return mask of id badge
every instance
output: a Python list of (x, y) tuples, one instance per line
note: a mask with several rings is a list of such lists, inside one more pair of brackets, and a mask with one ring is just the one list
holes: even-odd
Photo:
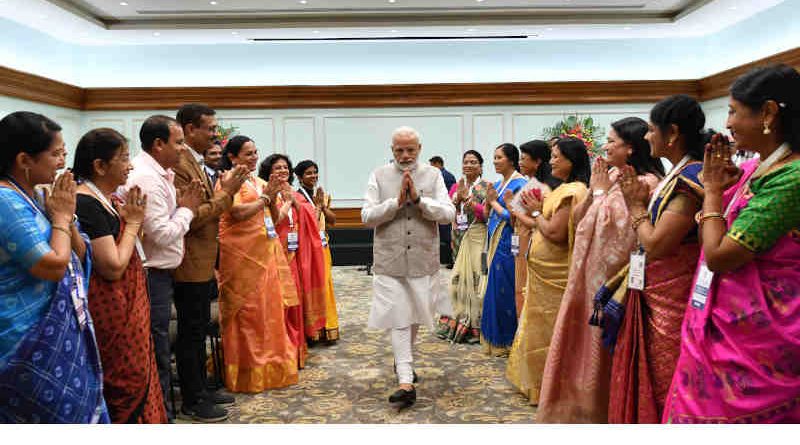
[(271, 216), (265, 216), (265, 225), (267, 232), (268, 237), (271, 238), (276, 238), (278, 235), (275, 229), (275, 227), (272, 219)]
[(328, 245), (327, 238), (326, 240), (326, 235), (324, 230), (320, 230), (320, 233), (319, 231), (322, 247), (327, 247)]
[(83, 285), (83, 280), (80, 274), (75, 272), (70, 264), (70, 271), (74, 278), (74, 283), (70, 293), (78, 322), (79, 327), (82, 331), (87, 325), (87, 315), (83, 295), (85, 291)]
[(517, 235), (512, 235), (511, 238), (511, 251), (512, 255), (516, 256), (519, 254), (520, 250), (520, 237)]
[(639, 290), (644, 290), (645, 280), (645, 261), (646, 257), (644, 252), (636, 252), (631, 254), (630, 259), (628, 286), (630, 289)]
[(468, 229), (468, 219), (467, 215), (463, 213), (459, 213), (456, 217), (457, 229), (460, 231), (464, 231)]
[(488, 254), (486, 251), (482, 251), (481, 254), (481, 270), (483, 275), (487, 275), (488, 273)]
[(290, 232), (289, 231), (287, 240), (288, 242), (288, 251), (293, 252), (298, 250), (299, 243), (298, 242), (298, 232)]
[(708, 294), (714, 275), (714, 273), (708, 269), (705, 261), (701, 262), (696, 282), (692, 291), (691, 306), (694, 308), (702, 310), (706, 305)]

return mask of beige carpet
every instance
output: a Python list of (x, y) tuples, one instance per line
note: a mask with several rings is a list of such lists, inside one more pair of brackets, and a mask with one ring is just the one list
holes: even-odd
[[(437, 338), (426, 329), (421, 329), (415, 353), (415, 368), (420, 380), (417, 386), (417, 402), (412, 408), (399, 412), (388, 404), (387, 398), (396, 388), (396, 379), (392, 371), (393, 358), (387, 333), (366, 329), (371, 297), (371, 277), (353, 267), (338, 267), (333, 269), (342, 340), (332, 346), (316, 346), (310, 350), (306, 368), (300, 372), (300, 383), (291, 387), (252, 395), (236, 394), (237, 404), (229, 409), (231, 423), (530, 423), (534, 421), (535, 410), (522, 395), (517, 393), (504, 377), (506, 359), (490, 357), (483, 354), (479, 345), (452, 345)], [(443, 269), (442, 279), (447, 280), (451, 271)]]

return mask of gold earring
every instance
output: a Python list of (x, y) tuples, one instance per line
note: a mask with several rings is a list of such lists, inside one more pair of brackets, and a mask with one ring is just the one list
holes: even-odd
[(771, 134), (771, 130), (766, 122), (764, 122), (763, 125), (763, 133), (764, 135), (768, 135)]

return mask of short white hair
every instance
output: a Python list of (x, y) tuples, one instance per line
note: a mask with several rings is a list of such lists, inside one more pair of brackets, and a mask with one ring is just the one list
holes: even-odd
[(420, 143), (421, 138), (419, 132), (413, 128), (408, 126), (402, 126), (395, 129), (392, 133), (392, 143), (398, 136), (405, 135), (409, 135), (416, 139), (417, 143)]

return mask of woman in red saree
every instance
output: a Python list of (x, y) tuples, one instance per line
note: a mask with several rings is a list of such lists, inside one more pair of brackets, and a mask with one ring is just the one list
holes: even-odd
[(141, 196), (138, 186), (129, 191), (126, 203), (113, 194), (119, 186), (124, 185), (131, 168), (128, 147), (125, 138), (114, 129), (95, 129), (82, 136), (76, 148), (73, 172), (82, 180), (78, 190), (76, 212), (82, 228), (91, 240), (93, 268), (89, 284), (89, 308), (94, 320), (96, 337), (103, 370), (103, 393), (113, 423), (167, 423), (167, 418), (158, 376), (150, 327), (150, 306), (138, 235), (144, 216), (146, 197)]
[(272, 214), (277, 215), (276, 228), (286, 253), (298, 291), (299, 304), (287, 308), (287, 324), (292, 341), (298, 347), (300, 368), (304, 367), (307, 351), (306, 339), (318, 339), (325, 328), (325, 276), (324, 259), (314, 207), (302, 199), (302, 196), (291, 188), (292, 176), (292, 165), (288, 157), (281, 154), (272, 154), (263, 161), (259, 169), (259, 177), (276, 183), (280, 191), (272, 205)]
[[(220, 291), (220, 315), (225, 365), (225, 385), (230, 391), (254, 393), (295, 384), (298, 380), (297, 348), (290, 339), (286, 329), (284, 307), (284, 299), (296, 299), (296, 289), (281, 245), (274, 230), (269, 230), (271, 215), (267, 203), (274, 199), (278, 189), (251, 175), (234, 197), (233, 206), (220, 217), (220, 245), (219, 281)], [(235, 136), (226, 144), (223, 161), (229, 165), (247, 165), (253, 172), (256, 168), (258, 155), (254, 142), (245, 136)]]
[[(699, 104), (687, 95), (675, 95), (662, 100), (651, 110), (647, 137), (653, 156), (667, 158), (674, 166), (652, 193), (646, 184), (637, 180), (635, 170), (629, 166), (623, 167), (620, 186), (638, 239), (639, 248), (633, 253), (628, 267), (630, 280), (625, 280), (603, 310), (604, 342), (613, 346), (619, 328), (612, 361), (608, 423), (656, 423), (660, 421), (666, 395), (679, 356), (680, 328), (699, 251), (694, 215), (700, 207), (703, 192), (698, 177), (702, 167), (704, 114)], [(627, 293), (624, 283), (629, 284)]]

